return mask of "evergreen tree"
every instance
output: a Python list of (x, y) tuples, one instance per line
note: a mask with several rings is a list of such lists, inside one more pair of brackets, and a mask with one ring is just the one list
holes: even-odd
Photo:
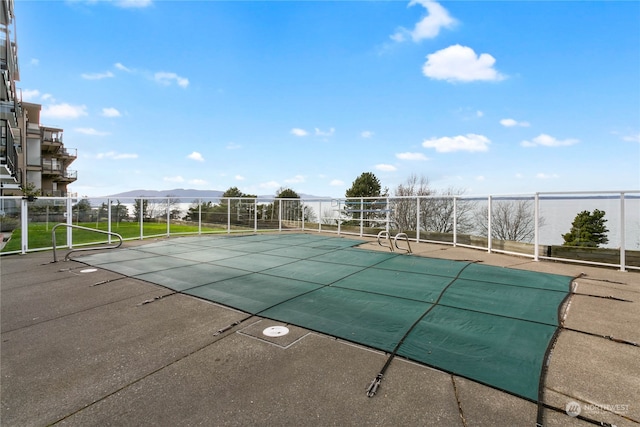
[[(378, 178), (372, 172), (364, 172), (353, 182), (351, 187), (347, 189), (345, 194), (347, 199), (346, 201), (345, 214), (355, 219), (363, 218), (371, 221), (379, 218), (375, 210), (385, 208), (385, 202), (372, 199), (362, 200), (359, 198), (370, 198), (385, 197), (389, 194), (386, 188), (383, 195), (381, 192), (381, 184)], [(372, 223), (367, 225), (373, 225)]]
[(604, 217), (606, 212), (595, 209), (592, 214), (586, 210), (577, 214), (572, 224), (570, 232), (563, 235), (564, 245), (569, 246), (597, 247), (601, 244), (605, 244), (609, 241), (606, 235), (609, 231), (605, 225), (607, 221)]

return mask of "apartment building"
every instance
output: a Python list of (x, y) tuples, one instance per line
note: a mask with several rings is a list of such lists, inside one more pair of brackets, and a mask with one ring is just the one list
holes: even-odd
[(0, 195), (23, 195), (23, 189), (29, 187), (45, 196), (68, 196), (67, 185), (77, 180), (77, 172), (67, 168), (77, 157), (77, 150), (64, 148), (63, 139), (63, 128), (40, 125), (41, 104), (23, 102), (14, 82), (19, 81), (18, 48), (16, 38), (14, 8), (14, 0), (0, 0), (0, 69), (2, 76), (0, 83)]
[(65, 148), (63, 141), (63, 128), (40, 125), (41, 104), (22, 102), (21, 104), (26, 126), (26, 143), (18, 160), (20, 168), (23, 172), (23, 182), (33, 184), (34, 188), (40, 190), (40, 194), (46, 196), (67, 196), (67, 185), (77, 180), (77, 172), (67, 168), (77, 157), (77, 150)]
[(1, 0), (0, 5), (0, 72), (2, 77), (0, 83), (0, 194), (11, 194), (20, 189), (22, 181), (18, 165), (19, 161), (18, 157), (21, 150), (21, 142), (22, 136), (19, 125), (22, 118), (22, 113), (16, 89), (15, 82), (20, 80), (17, 53), (17, 44), (15, 38), (15, 26), (13, 0)]

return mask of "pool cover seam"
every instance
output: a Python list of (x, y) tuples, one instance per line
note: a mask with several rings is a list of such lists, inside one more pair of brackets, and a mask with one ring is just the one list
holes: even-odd
[[(272, 305), (272, 306), (265, 308), (255, 313), (255, 315), (260, 315), (260, 313), (264, 312), (279, 305), (287, 302), (307, 294), (318, 291), (327, 287), (333, 287), (332, 285), (337, 282), (360, 272), (367, 268), (363, 268), (362, 270), (355, 271), (328, 284), (324, 285), (319, 285), (319, 287), (297, 295)], [(276, 277), (281, 278), (278, 276), (271, 276)], [(386, 261), (384, 260), (379, 262)]]
[[(361, 268), (357, 271), (353, 272), (346, 276), (340, 278), (328, 284), (324, 284), (302, 279), (280, 276), (268, 273), (268, 271), (280, 267), (293, 264), (300, 261), (308, 261), (308, 258), (292, 258), (284, 256), (278, 256), (281, 258), (287, 258), (293, 260), (287, 263), (257, 271), (248, 270), (236, 267), (230, 267), (222, 264), (218, 264), (215, 262), (223, 260), (204, 262), (201, 264), (209, 264), (220, 267), (223, 267), (235, 270), (239, 270), (248, 273), (216, 281), (183, 289), (179, 292), (182, 292), (209, 285), (216, 284), (253, 274), (262, 274), (270, 277), (282, 279), (287, 279), (315, 285), (322, 287), (330, 286), (340, 280), (360, 272), (368, 267), (355, 266)], [(143, 273), (132, 277), (140, 278), (138, 276), (146, 274), (161, 272), (183, 267), (173, 267), (166, 269)], [(252, 255), (257, 254), (254, 252), (248, 252), (236, 257), (224, 258), (227, 259), (237, 258), (241, 256)], [(326, 253), (338, 251), (345, 248), (337, 248)], [(300, 296), (319, 289), (318, 288), (298, 295)], [(278, 257), (275, 255), (268, 255), (271, 256)], [(172, 290), (173, 288), (166, 286)], [(289, 301), (289, 299), (281, 302)]]

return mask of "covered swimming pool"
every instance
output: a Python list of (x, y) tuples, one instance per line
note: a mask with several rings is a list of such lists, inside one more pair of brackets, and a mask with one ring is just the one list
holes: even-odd
[(173, 290), (224, 305), (254, 315), (305, 328), (376, 349), (464, 377), (533, 401), (538, 400), (545, 356), (559, 327), (559, 310), (570, 291), (572, 277), (483, 265), (477, 263), (437, 259), (357, 248), (363, 241), (341, 237), (301, 234), (258, 234), (239, 236), (188, 237), (156, 242), (126, 249), (78, 257), (78, 261), (157, 284)]

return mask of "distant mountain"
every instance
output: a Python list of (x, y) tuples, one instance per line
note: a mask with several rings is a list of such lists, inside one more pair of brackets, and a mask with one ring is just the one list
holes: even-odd
[(163, 190), (145, 190), (141, 189), (139, 190), (135, 190), (109, 195), (108, 198), (115, 198), (160, 197), (165, 197), (169, 196), (183, 198), (218, 198), (223, 195), (224, 191), (212, 190), (181, 189)]
[[(109, 199), (149, 197), (165, 197), (169, 196), (179, 198), (198, 199), (196, 198), (211, 199), (219, 199), (224, 193), (224, 191), (214, 190), (181, 189), (161, 190), (147, 190), (139, 189), (115, 194), (100, 198), (103, 199)], [(320, 198), (317, 196), (299, 193), (300, 197), (304, 199), (315, 198)], [(269, 199), (274, 198), (274, 195), (259, 195), (259, 199)]]

